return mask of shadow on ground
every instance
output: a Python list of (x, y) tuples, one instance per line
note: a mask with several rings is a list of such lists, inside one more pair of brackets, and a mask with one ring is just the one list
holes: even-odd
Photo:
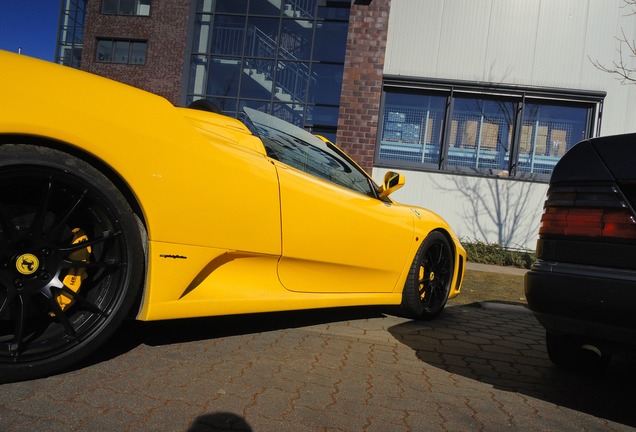
[(141, 345), (157, 346), (257, 333), (353, 320), (386, 317), (385, 313), (391, 309), (376, 307), (344, 307), (338, 308), (237, 315), (143, 322), (131, 320), (125, 322), (117, 331), (98, 351), (72, 369), (75, 370), (110, 360), (126, 353)]
[(477, 304), (448, 307), (435, 321), (423, 322), (411, 321), (388, 328), (389, 332), (400, 342), (413, 349), (420, 360), (431, 366), (468, 378), (492, 385), (496, 389), (517, 393), (611, 421), (636, 427), (636, 413), (634, 409), (634, 389), (636, 385), (636, 370), (633, 362), (623, 358), (614, 358), (607, 373), (596, 375), (584, 375), (558, 369), (549, 361), (544, 343), (544, 330), (529, 311), (521, 305), (487, 304)]
[[(430, 366), (470, 379), (491, 385), (497, 389), (522, 395), (636, 428), (633, 390), (636, 386), (636, 369), (634, 363), (621, 358), (615, 359), (606, 374), (585, 376), (560, 370), (554, 367), (548, 359), (544, 343), (544, 330), (529, 311), (524, 306), (512, 304), (475, 303), (467, 305), (450, 305), (433, 321), (405, 321), (388, 329), (389, 333), (399, 342), (411, 348), (420, 360)], [(129, 321), (124, 324), (97, 353), (79, 365), (77, 369), (110, 360), (126, 353), (141, 345), (159, 346), (332, 323), (369, 319), (385, 318), (396, 311), (387, 308), (360, 307), (269, 313), (150, 322)]]

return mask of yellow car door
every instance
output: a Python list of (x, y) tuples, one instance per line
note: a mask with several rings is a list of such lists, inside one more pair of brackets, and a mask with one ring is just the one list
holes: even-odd
[(381, 198), (376, 186), (366, 173), (333, 144), (291, 124), (251, 109), (244, 108), (252, 127), (263, 142), (268, 156), (276, 166), (280, 184), (282, 253), (278, 268), (279, 278), (286, 289), (299, 292), (352, 293), (393, 292), (405, 266), (410, 265), (411, 248), (414, 243), (414, 216), (410, 210)]
[(279, 164), (278, 169), (281, 193), (282, 235), (283, 254), (279, 266), (279, 278), (288, 290), (304, 292), (392, 292), (405, 266), (410, 265), (408, 258), (413, 241), (413, 214), (409, 209), (352, 191), (295, 169)]

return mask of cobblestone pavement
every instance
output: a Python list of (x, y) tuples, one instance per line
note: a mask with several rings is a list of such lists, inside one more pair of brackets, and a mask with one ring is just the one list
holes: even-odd
[(636, 372), (628, 360), (615, 360), (606, 375), (586, 376), (559, 371), (546, 358), (543, 329), (523, 306), (482, 305), (449, 306), (434, 322), (415, 322), (371, 308), (353, 308), (148, 323), (128, 322), (99, 354), (73, 371), (49, 378), (0, 386), (0, 431), (203, 431), (224, 430), (263, 431), (497, 431), (505, 429), (519, 431), (624, 431), (636, 428), (635, 397)]

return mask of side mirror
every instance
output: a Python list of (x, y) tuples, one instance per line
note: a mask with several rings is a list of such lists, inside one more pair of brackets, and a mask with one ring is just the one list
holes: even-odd
[(404, 185), (405, 181), (405, 177), (401, 174), (394, 172), (390, 171), (385, 174), (382, 185), (379, 189), (379, 196), (381, 200), (387, 197), (392, 193), (399, 189)]

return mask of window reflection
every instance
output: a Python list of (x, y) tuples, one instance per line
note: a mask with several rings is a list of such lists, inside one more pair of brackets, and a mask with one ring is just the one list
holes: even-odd
[(527, 177), (547, 179), (559, 159), (575, 144), (591, 135), (593, 114), (596, 102), (565, 102), (561, 100), (530, 98), (521, 93), (515, 99), (514, 94), (477, 96), (472, 93), (456, 91), (428, 91), (400, 89), (388, 89), (384, 95), (383, 114), (376, 157), (377, 163), (393, 165), (397, 163), (416, 168), (451, 170), (484, 175)]
[(335, 136), (337, 120), (332, 114), (339, 104), (350, 6), (352, 2), (343, 0), (286, 0), (276, 1), (218, 0), (197, 0), (195, 12), (187, 101), (205, 98), (237, 98), (233, 105), (237, 110), (244, 105), (266, 105), (267, 112), (289, 117), (296, 124), (306, 127), (316, 127)]
[(343, 65), (337, 64), (322, 64), (316, 63), (312, 65), (312, 77), (310, 81), (310, 90), (309, 101), (313, 103), (339, 105), (342, 85)]
[(315, 136), (301, 129), (293, 127), (286, 123), (246, 108), (246, 113), (262, 141), (269, 157), (302, 171), (363, 194), (375, 197), (375, 191), (370, 180), (359, 168), (331, 143), (326, 143)]
[(309, 66), (305, 63), (301, 62), (287, 62), (279, 61), (276, 76), (276, 82), (277, 92), (274, 97), (300, 103), (307, 100), (307, 93), (309, 81), (314, 81), (315, 77), (310, 74)]
[(102, 0), (102, 4), (101, 13), (106, 14), (130, 15), (141, 16), (150, 16), (151, 0)]
[(519, 170), (530, 173), (549, 174), (558, 160), (574, 145), (587, 137), (588, 109), (584, 107), (570, 106), (551, 104), (529, 103), (524, 107), (524, 111), (519, 148)]
[[(337, 126), (338, 118), (339, 107), (337, 106), (311, 105), (307, 107), (307, 117), (308, 123), (314, 125)], [(317, 133), (315, 129), (312, 129), (312, 132)]]
[[(280, 16), (280, 8), (276, 7), (275, 2), (265, 1), (255, 1), (253, 0), (249, 2), (249, 7), (248, 14), (263, 15)], [(281, 0), (277, 0), (278, 4)]]
[(245, 58), (245, 63), (242, 76), (239, 70), (236, 78), (242, 77), (242, 83), (239, 96), (243, 97), (267, 99), (271, 98), (274, 87), (273, 83), (275, 78), (276, 70), (275, 71), (276, 64), (274, 60), (268, 60), (260, 58)]
[(283, 20), (280, 33), (279, 56), (284, 59), (299, 60), (306, 60), (310, 59), (312, 43), (313, 29), (313, 22), (305, 20)]
[(212, 34), (212, 50), (214, 54), (229, 55), (240, 55), (244, 41), (245, 29), (245, 18), (241, 17), (221, 15), (217, 15), (214, 21), (214, 28)]
[(147, 41), (137, 41), (113, 39), (98, 39), (96, 45), (96, 61), (103, 63), (136, 64), (143, 65), (146, 61)]
[(237, 95), (239, 87), (239, 82), (241, 66), (240, 60), (220, 58), (213, 58), (210, 64), (208, 75), (208, 84), (207, 88), (208, 94), (215, 96), (221, 96), (225, 97)]
[(458, 97), (454, 99), (453, 111), (449, 133), (448, 165), (468, 168), (483, 169), (492, 169), (500, 171), (507, 171), (509, 167), (509, 153), (512, 137), (515, 112), (515, 104), (511, 102)]
[(346, 40), (348, 28), (348, 22), (321, 22), (317, 24), (313, 55), (315, 60), (334, 62), (344, 62), (346, 50), (346, 44), (338, 43), (343, 40)]
[(267, 58), (276, 58), (278, 42), (278, 38), (279, 20), (271, 18), (249, 17), (248, 19), (247, 36), (245, 45), (244, 56)]
[(316, 0), (284, 0), (283, 11), (284, 16), (292, 17), (297, 18), (310, 18), (314, 16), (314, 12), (316, 5)]
[(248, 0), (197, 0), (197, 12), (214, 13), (212, 12), (231, 13), (246, 13)]
[(445, 113), (446, 98), (441, 96), (396, 92), (386, 94), (383, 115), (383, 125), (379, 153), (381, 158), (428, 164), (434, 164), (436, 168), (439, 164), (443, 121)]

